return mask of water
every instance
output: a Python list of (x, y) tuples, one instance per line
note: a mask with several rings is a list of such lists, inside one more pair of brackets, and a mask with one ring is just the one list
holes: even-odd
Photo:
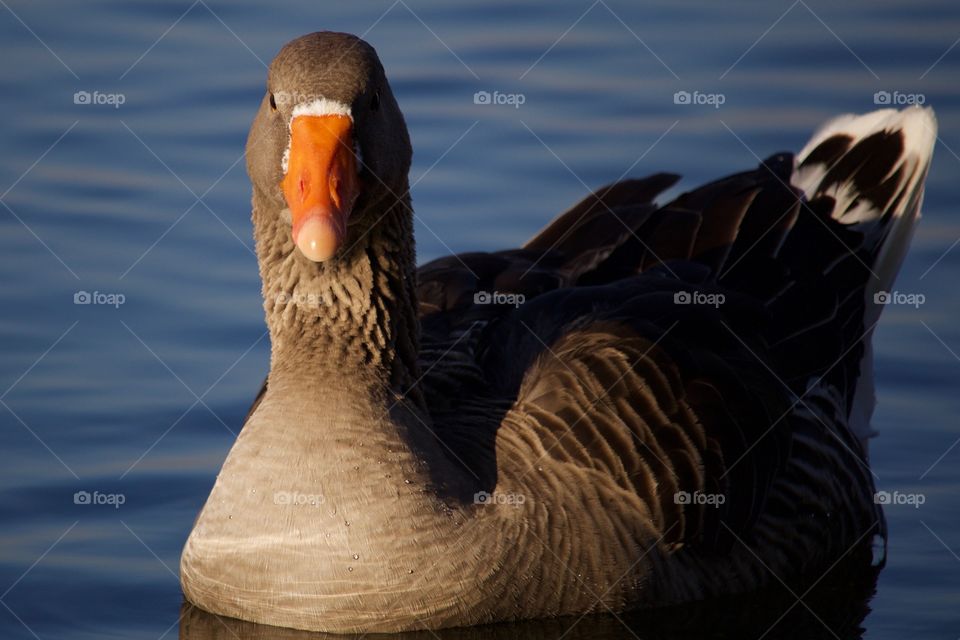
[[(0, 424), (0, 636), (7, 638), (128, 638), (193, 637), (277, 637), (274, 632), (191, 613), (178, 623), (181, 601), (176, 573), (180, 548), (267, 368), (268, 355), (249, 217), (249, 189), (241, 156), (247, 128), (264, 88), (264, 67), (284, 41), (321, 27), (361, 33), (378, 48), (405, 113), (416, 149), (412, 175), (421, 261), (455, 251), (515, 246), (590, 188), (621, 176), (668, 170), (682, 172), (685, 186), (755, 164), (755, 156), (799, 147), (817, 124), (836, 112), (870, 110), (877, 91), (921, 93), (937, 110), (942, 132), (927, 190), (926, 213), (896, 289), (927, 296), (922, 307), (888, 307), (876, 338), (879, 403), (872, 457), (880, 489), (924, 496), (924, 504), (889, 506), (890, 556), (864, 620), (837, 633), (876, 639), (958, 637), (960, 445), (954, 417), (959, 413), (960, 329), (954, 284), (960, 277), (960, 224), (954, 215), (960, 147), (958, 90), (960, 9), (949, 0), (901, 5), (893, 2), (653, 3), (441, 3), (437, 1), (257, 4), (252, 2), (62, 2), (5, 0), (0, 11), (2, 58), (0, 190), (1, 339)], [(538, 623), (506, 631), (478, 630), (471, 637), (559, 638), (570, 623)], [(581, 622), (568, 637), (632, 637), (618, 620), (602, 617)], [(631, 617), (627, 622), (643, 637), (707, 637), (702, 626), (693, 632)], [(813, 637), (833, 635), (797, 605), (770, 638), (790, 627)], [(676, 91), (724, 94), (721, 108), (673, 104)], [(522, 106), (473, 104), (477, 91), (524, 94)], [(123, 105), (73, 103), (78, 91), (123, 95)], [(733, 624), (759, 623), (734, 637), (759, 637), (773, 621), (749, 612)], [(95, 292), (118, 305), (74, 305), (79, 291)], [(74, 504), (74, 494), (85, 491), (108, 504)], [(765, 610), (780, 615), (792, 599)]]

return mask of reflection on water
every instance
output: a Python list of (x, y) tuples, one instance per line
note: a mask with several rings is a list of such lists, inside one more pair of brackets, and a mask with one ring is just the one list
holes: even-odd
[[(960, 575), (957, 497), (960, 486), (956, 383), (960, 348), (960, 259), (957, 180), (960, 122), (958, 94), (960, 9), (954, 0), (900, 3), (804, 1), (766, 3), (605, 0), (601, 3), (358, 0), (348, 3), (254, 2), (4, 0), (0, 15), (3, 54), (0, 131), (0, 300), (0, 638), (88, 639), (173, 637), (182, 598), (176, 573), (182, 544), (267, 368), (268, 353), (250, 223), (250, 198), (242, 154), (247, 128), (262, 95), (266, 62), (286, 40), (320, 27), (362, 33), (381, 53), (416, 146), (412, 176), (420, 261), (455, 251), (516, 246), (590, 189), (627, 173), (638, 176), (664, 170), (684, 174), (683, 187), (757, 164), (757, 157), (801, 146), (817, 124), (836, 112), (872, 110), (876, 91), (920, 92), (938, 111), (942, 137), (931, 174), (923, 219), (897, 289), (927, 296), (923, 308), (887, 308), (876, 336), (879, 404), (871, 453), (878, 489), (926, 495), (923, 506), (889, 505), (889, 557), (864, 624), (867, 638), (957, 637), (955, 604)], [(648, 616), (630, 623), (640, 637), (703, 637), (704, 627), (731, 638), (757, 638), (794, 600), (782, 604), (724, 603), (710, 620), (689, 610), (665, 618), (693, 626), (682, 630)], [(281, 637), (191, 611), (183, 626), (194, 635)], [(816, 614), (855, 636), (866, 605), (840, 606), (842, 588)], [(778, 624), (778, 633), (821, 638), (823, 626), (799, 604)], [(561, 621), (475, 631), (481, 635), (559, 638)], [(615, 617), (593, 616), (578, 623), (569, 637), (625, 634)], [(724, 94), (721, 108), (674, 104), (677, 91)], [(521, 106), (474, 104), (477, 91), (525, 95)], [(73, 304), (80, 291), (124, 295), (120, 306)], [(124, 94), (123, 105), (76, 104), (74, 93)], [(74, 504), (75, 493), (123, 494), (123, 504)]]

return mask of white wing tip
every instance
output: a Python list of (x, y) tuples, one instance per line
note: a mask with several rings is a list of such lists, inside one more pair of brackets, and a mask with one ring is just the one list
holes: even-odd
[(937, 120), (932, 107), (912, 106), (901, 110), (891, 108), (878, 110), (864, 114), (846, 114), (835, 117), (821, 126), (797, 156), (797, 163), (802, 162), (810, 152), (826, 139), (835, 134), (846, 134), (857, 140), (879, 131), (903, 130), (905, 145), (904, 153), (914, 155), (925, 160), (931, 156), (937, 137)]
[(912, 107), (896, 113), (891, 118), (891, 125), (899, 128), (904, 132), (905, 153), (915, 155), (925, 162), (932, 156), (937, 139), (938, 124), (933, 109), (929, 107)]

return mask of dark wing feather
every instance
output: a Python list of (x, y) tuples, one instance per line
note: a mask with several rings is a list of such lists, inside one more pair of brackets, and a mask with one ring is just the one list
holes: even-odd
[[(475, 294), (482, 292), (496, 292), (522, 295), (528, 300), (547, 291), (575, 284), (582, 275), (591, 271), (639, 227), (656, 208), (652, 199), (676, 182), (680, 176), (662, 173), (641, 179), (632, 179), (606, 186), (594, 192), (549, 224), (522, 248), (492, 253), (469, 253), (441, 258), (422, 265), (418, 271), (418, 298), (422, 317), (441, 311), (458, 312), (473, 304)], [(498, 309), (493, 306), (480, 315), (488, 317), (496, 315)]]
[[(604, 186), (588, 196), (559, 216), (525, 244), (524, 249), (539, 251), (556, 250), (574, 256), (585, 251), (594, 251), (597, 245), (605, 245), (614, 237), (623, 237), (625, 229), (635, 230), (642, 216), (635, 215), (661, 193), (675, 184), (681, 176), (667, 173), (660, 173), (641, 179), (629, 179)], [(586, 231), (599, 232), (599, 236)]]

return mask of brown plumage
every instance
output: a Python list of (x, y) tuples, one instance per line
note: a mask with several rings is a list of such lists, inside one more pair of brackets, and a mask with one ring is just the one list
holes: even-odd
[[(272, 347), (271, 370), (185, 547), (180, 573), (188, 600), (214, 613), (280, 626), (338, 632), (399, 631), (673, 604), (756, 590), (780, 580), (809, 585), (841, 558), (869, 571), (872, 547), (885, 538), (882, 512), (874, 503), (865, 442), (869, 408), (869, 339), (878, 311), (870, 307), (871, 295), (891, 283), (917, 218), (935, 125), (930, 111), (881, 112), (831, 123), (799, 156), (775, 154), (759, 167), (686, 192), (662, 206), (654, 202), (679, 176), (660, 174), (605, 186), (560, 216), (518, 250), (455, 255), (416, 268), (407, 177), (411, 152), (403, 118), (373, 48), (351, 35), (317, 32), (289, 43), (271, 65), (268, 88), (247, 142), (255, 233)], [(290, 195), (278, 187), (287, 169), (293, 118), (349, 113), (359, 161), (359, 196), (345, 219), (347, 232), (334, 257), (321, 263), (308, 260), (291, 240)], [(292, 104), (276, 103), (279, 92), (301, 96)]]

